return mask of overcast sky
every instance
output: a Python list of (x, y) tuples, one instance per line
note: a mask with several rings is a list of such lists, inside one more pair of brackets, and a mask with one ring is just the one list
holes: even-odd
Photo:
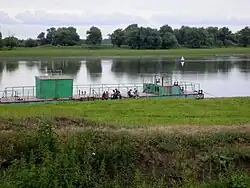
[(177, 1), (171, 0), (108, 0), (56, 0), (0, 0), (0, 29), (4, 36), (13, 35), (22, 38), (26, 38), (31, 37), (36, 38), (39, 32), (43, 31), (52, 26), (56, 27), (63, 26), (72, 26), (76, 27), (81, 38), (85, 38), (87, 29), (93, 25), (98, 27), (102, 30), (104, 38), (116, 28), (123, 28), (132, 23), (137, 23), (143, 26), (158, 27), (164, 24), (168, 24), (175, 28), (182, 26), (180, 25), (201, 26), (215, 25), (218, 26), (227, 26), (234, 31), (250, 24), (250, 11), (246, 10), (250, 8), (250, 0), (181, 0)]

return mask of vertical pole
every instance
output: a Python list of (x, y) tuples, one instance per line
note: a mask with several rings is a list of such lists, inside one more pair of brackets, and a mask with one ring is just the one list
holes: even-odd
[(92, 92), (91, 91), (91, 86), (90, 84), (89, 93), (89, 95), (90, 97)]

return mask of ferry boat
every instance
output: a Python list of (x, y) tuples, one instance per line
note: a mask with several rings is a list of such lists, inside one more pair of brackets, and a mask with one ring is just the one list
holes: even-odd
[(105, 84), (77, 85), (73, 85), (73, 78), (63, 75), (62, 71), (52, 72), (46, 71), (45, 74), (35, 77), (35, 86), (25, 86), (7, 87), (0, 93), (2, 96), (0, 100), (0, 104), (33, 103), (48, 103), (60, 101), (82, 101), (99, 100), (104, 99), (102, 94), (107, 93), (106, 100), (113, 99), (113, 91), (118, 91), (121, 97), (119, 98), (133, 98), (127, 93), (135, 89), (137, 93), (136, 98), (186, 98), (204, 99), (204, 92), (200, 88), (200, 84), (191, 82), (181, 81), (165, 74), (147, 75), (142, 75), (143, 80), (142, 83), (135, 83)]

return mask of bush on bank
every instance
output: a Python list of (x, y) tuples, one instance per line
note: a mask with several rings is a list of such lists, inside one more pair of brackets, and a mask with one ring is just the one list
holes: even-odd
[(250, 133), (244, 133), (231, 132), (223, 133), (210, 133), (187, 135), (178, 133), (174, 134), (158, 133), (150, 134), (121, 132), (115, 131), (102, 131), (93, 129), (81, 131), (57, 131), (50, 125), (41, 125), (37, 131), (11, 132), (2, 132), (0, 139), (0, 156), (1, 172), (0, 177), (1, 187), (37, 188), (50, 187), (166, 187), (249, 187), (250, 183), (248, 175), (250, 151), (248, 147), (250, 143)]

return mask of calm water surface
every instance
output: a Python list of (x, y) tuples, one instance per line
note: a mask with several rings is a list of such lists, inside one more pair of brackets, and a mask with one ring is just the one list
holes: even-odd
[(107, 84), (130, 83), (139, 83), (143, 81), (142, 74), (166, 73), (180, 80), (183, 80), (200, 83), (202, 89), (210, 96), (220, 97), (241, 96), (250, 96), (250, 60), (228, 60), (193, 61), (187, 62), (182, 66), (180, 62), (167, 61), (161, 60), (113, 60), (109, 59), (105, 60), (78, 60), (72, 59), (70, 60), (46, 60), (36, 61), (0, 60), (0, 90), (4, 90), (5, 87), (24, 86), (31, 86), (35, 85), (35, 76), (42, 74), (46, 67), (50, 70), (62, 70), (63, 74), (69, 75), (74, 77), (74, 83), (78, 85), (89, 84)]

